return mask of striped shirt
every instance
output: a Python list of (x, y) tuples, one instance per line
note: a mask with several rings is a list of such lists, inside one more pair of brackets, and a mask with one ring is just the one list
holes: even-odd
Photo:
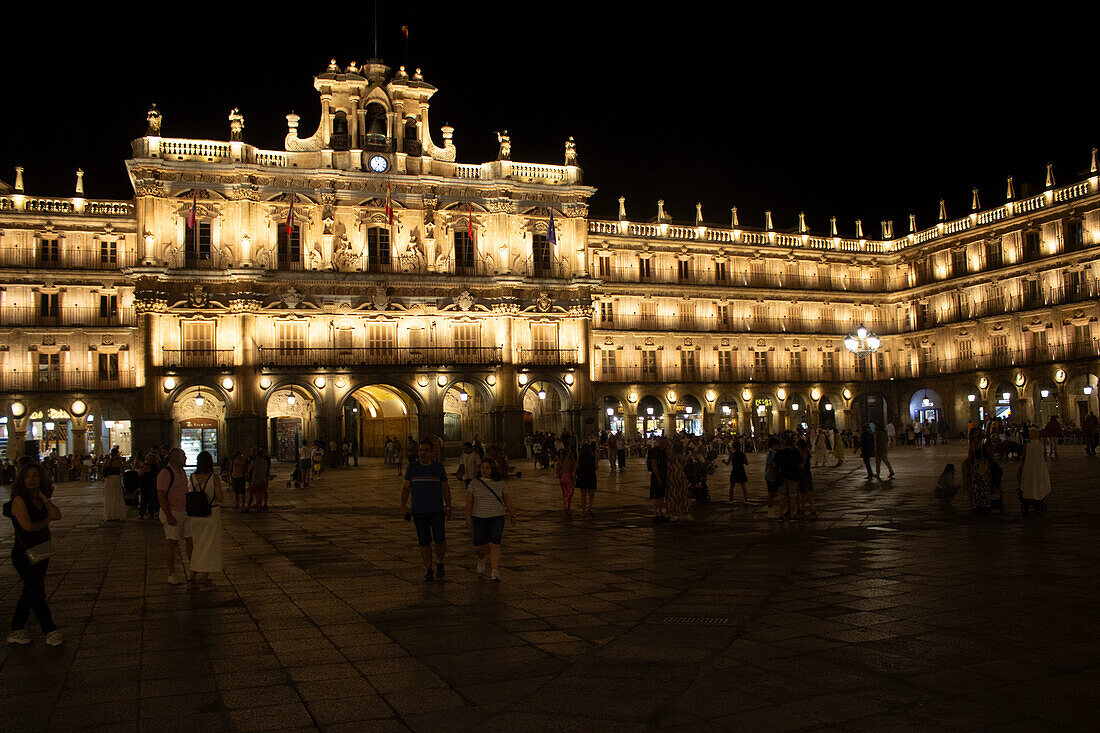
[[(489, 518), (503, 516), (507, 513), (506, 508), (503, 503), (506, 493), (505, 482), (478, 477), (472, 480), (466, 490), (473, 496), (473, 504), (472, 515), (481, 518)], [(496, 497), (491, 493), (490, 488), (496, 493)]]

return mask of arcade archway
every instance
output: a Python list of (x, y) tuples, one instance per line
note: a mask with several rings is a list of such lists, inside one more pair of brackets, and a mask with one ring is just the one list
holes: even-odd
[(195, 465), (199, 452), (209, 451), (216, 465), (220, 460), (222, 452), (221, 447), (225, 430), (226, 404), (218, 392), (208, 387), (194, 386), (181, 389), (175, 396), (171, 405), (171, 415), (178, 434), (178, 443), (185, 453), (187, 466)]
[(354, 436), (358, 439), (360, 455), (380, 457), (385, 455), (385, 445), (387, 437), (396, 438), (400, 445), (404, 445), (409, 435), (419, 436), (418, 415), (416, 407), (409, 397), (397, 389), (386, 385), (373, 384), (357, 388), (344, 403), (343, 414), (344, 435), (349, 439)]
[(307, 446), (317, 438), (316, 419), (316, 404), (312, 394), (309, 390), (299, 385), (288, 385), (274, 390), (268, 399), (267, 410), (269, 437), (269, 453), (273, 461), (289, 462), (297, 460), (309, 451)]
[(638, 402), (637, 431), (640, 436), (664, 435), (663, 422), (664, 411), (662, 401), (654, 396), (646, 395)]
[(625, 432), (625, 412), (623, 404), (618, 398), (611, 396), (605, 396), (601, 402), (601, 412), (603, 429), (616, 433)]
[(462, 442), (471, 442), (478, 438), (484, 443), (489, 435), (488, 404), (484, 394), (474, 383), (460, 381), (450, 384), (443, 396), (444, 408), (444, 440), (449, 443)]
[(531, 432), (546, 432), (561, 433), (565, 428), (563, 408), (563, 397), (556, 385), (551, 382), (542, 380), (532, 382), (526, 386), (522, 394), (525, 426), (529, 426)]

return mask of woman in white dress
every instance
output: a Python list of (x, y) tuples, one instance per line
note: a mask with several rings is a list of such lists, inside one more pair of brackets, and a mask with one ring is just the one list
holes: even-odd
[(104, 463), (104, 490), (103, 513), (104, 521), (119, 521), (124, 519), (126, 515), (126, 508), (124, 503), (122, 473), (124, 466), (124, 462), (119, 452), (119, 448), (115, 446), (111, 451)]
[(1030, 440), (1024, 445), (1024, 457), (1017, 472), (1018, 486), (1018, 494), (1022, 514), (1026, 516), (1032, 508), (1037, 515), (1045, 513), (1047, 507), (1045, 499), (1051, 492), (1051, 483), (1039, 431), (1033, 428), (1030, 432)]
[(220, 506), (224, 497), (222, 484), (214, 466), (212, 455), (205, 450), (198, 455), (196, 469), (190, 478), (189, 491), (204, 492), (210, 504), (210, 515), (203, 517), (188, 516), (192, 530), (194, 547), (190, 562), (191, 581), (203, 590), (212, 589), (215, 585), (209, 574), (222, 571), (222, 539), (220, 513)]

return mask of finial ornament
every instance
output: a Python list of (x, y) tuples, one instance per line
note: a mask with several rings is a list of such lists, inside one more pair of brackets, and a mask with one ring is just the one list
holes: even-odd
[(864, 237), (863, 229), (862, 224), (862, 220), (858, 218), (855, 222), (856, 234), (856, 239), (863, 239)]
[(944, 223), (947, 219), (947, 214), (946, 210), (945, 199), (941, 198), (939, 208), (939, 221)]
[(838, 236), (837, 223), (837, 218), (833, 215), (830, 219), (830, 235), (836, 237), (834, 236)]
[(620, 196), (618, 200), (619, 206), (619, 221), (626, 221), (626, 212), (625, 203), (626, 199), (625, 196)]
[(147, 113), (147, 121), (148, 127), (146, 132), (146, 136), (156, 137), (160, 135), (162, 120), (162, 116), (155, 103), (153, 103)]
[(665, 222), (666, 216), (664, 209), (664, 201), (665, 200), (661, 199), (657, 201), (658, 207), (657, 219), (658, 223)]
[(765, 210), (765, 227), (767, 231), (773, 230), (773, 225), (772, 212), (769, 210)]
[(979, 210), (980, 206), (979, 199), (979, 189), (975, 186), (972, 190), (972, 198), (971, 211), (975, 212)]
[(807, 228), (805, 220), (805, 213), (800, 211), (799, 216), (799, 232), (803, 233), (807, 232)]
[(565, 166), (577, 166), (577, 154), (575, 141), (572, 135), (570, 136), (565, 143)]
[(738, 208), (735, 206), (731, 208), (731, 228), (739, 228)]
[(888, 224), (886, 220), (880, 220), (881, 228), (881, 235), (883, 240), (890, 239), (889, 230)]
[(23, 176), (24, 168), (21, 166), (16, 166), (15, 170), (16, 174), (14, 186), (15, 193), (24, 193), (24, 185)]
[(499, 131), (496, 132), (499, 144), (498, 159), (496, 160), (510, 160), (511, 148), (510, 137), (507, 129), (503, 130), (503, 132)]
[(1015, 197), (1014, 186), (1014, 181), (1012, 176), (1008, 176), (1007, 179), (1006, 197), (1006, 201), (1013, 201)]
[(1046, 173), (1045, 188), (1052, 188), (1055, 186), (1055, 182), (1053, 170), (1053, 163), (1048, 162), (1046, 168)]
[(244, 118), (240, 113), (238, 108), (234, 107), (228, 115), (228, 120), (230, 124), (230, 141), (239, 141), (243, 140)]
[(84, 173), (82, 169), (76, 169), (76, 179), (75, 192), (77, 196), (83, 196), (84, 192), (84, 186), (83, 179)]
[(1098, 160), (1098, 149), (1094, 147), (1091, 152), (1091, 157), (1090, 172), (1095, 174), (1100, 170), (1100, 160)]
[(696, 226), (701, 226), (703, 223), (702, 206), (701, 202), (697, 202), (696, 207), (696, 215), (695, 222)]
[(917, 230), (916, 219), (915, 214), (911, 213), (909, 215), (909, 233), (914, 234)]

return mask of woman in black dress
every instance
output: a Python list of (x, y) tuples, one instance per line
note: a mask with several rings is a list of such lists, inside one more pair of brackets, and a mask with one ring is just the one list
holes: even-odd
[(587, 442), (581, 446), (576, 472), (576, 481), (575, 488), (581, 492), (581, 508), (583, 516), (594, 516), (592, 509), (594, 502), (594, 497), (597, 486), (597, 451), (595, 443)]
[(736, 485), (740, 485), (743, 497), (744, 503), (748, 504), (747, 489), (747, 476), (745, 467), (747, 464), (747, 457), (742, 449), (742, 444), (739, 442), (734, 442), (732, 448), (725, 461), (726, 465), (731, 465), (730, 483), (729, 492), (729, 503), (734, 504), (734, 493)]

